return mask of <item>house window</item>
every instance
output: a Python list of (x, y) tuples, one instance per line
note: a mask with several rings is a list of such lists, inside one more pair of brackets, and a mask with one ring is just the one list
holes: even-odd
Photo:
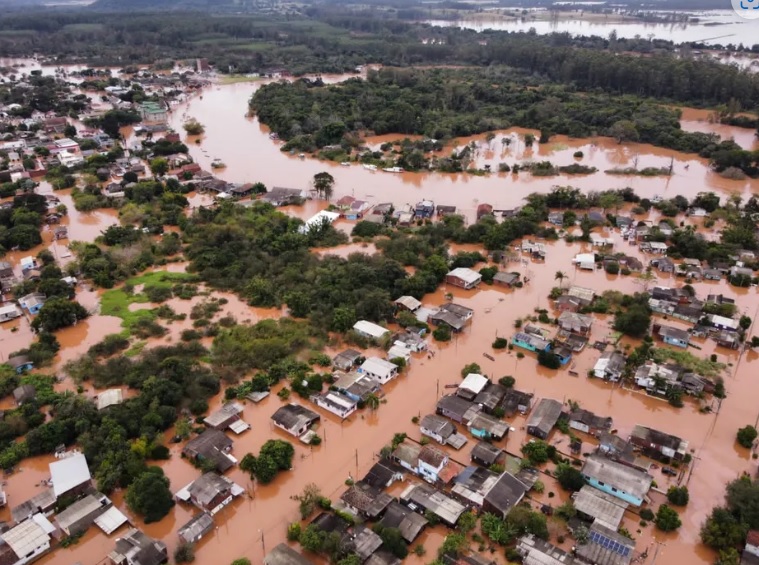
[(599, 486), (605, 486), (605, 483), (604, 483), (600, 481), (598, 481)]
[(611, 486), (611, 491), (616, 493), (617, 492), (619, 491), (616, 488), (612, 487)]

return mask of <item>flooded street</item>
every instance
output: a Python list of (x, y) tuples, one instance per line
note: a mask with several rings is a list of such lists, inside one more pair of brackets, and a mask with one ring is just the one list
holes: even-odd
[[(540, 397), (575, 402), (601, 416), (612, 416), (619, 435), (625, 438), (638, 423), (683, 436), (693, 451), (693, 471), (686, 478), (692, 499), (682, 513), (683, 527), (675, 534), (663, 535), (648, 524), (639, 535), (639, 518), (628, 511), (623, 525), (636, 537), (639, 552), (657, 542), (667, 543), (655, 561), (660, 565), (713, 563), (714, 555), (698, 542), (699, 527), (712, 507), (721, 502), (725, 483), (756, 467), (748, 451), (735, 445), (736, 429), (757, 420), (756, 386), (757, 354), (715, 348), (713, 340), (699, 341), (698, 357), (715, 353), (728, 367), (724, 374), (728, 395), (717, 413), (703, 413), (697, 400), (686, 398), (684, 408), (676, 409), (663, 400), (586, 377), (601, 353), (589, 346), (573, 358), (575, 375), (538, 366), (532, 354), (520, 359), (515, 352), (490, 348), (495, 337), (512, 337), (515, 320), (535, 315), (535, 309), (551, 309), (548, 293), (560, 283), (553, 276), (559, 269), (568, 275), (563, 284), (632, 293), (644, 290), (636, 277), (576, 270), (571, 262), (576, 253), (592, 251), (588, 244), (547, 243), (547, 261), (509, 264), (502, 269), (518, 271), (531, 281), (519, 290), (484, 285), (472, 292), (444, 285), (423, 300), (426, 305), (441, 305), (451, 293), (455, 302), (474, 309), (472, 324), (448, 343), (433, 343), (434, 357), (416, 354), (407, 372), (384, 388), (385, 400), (376, 412), (361, 410), (344, 421), (317, 408), (322, 418), (317, 430), (324, 442), (316, 447), (306, 446), (273, 426), (269, 418), (283, 402), (275, 394), (284, 383), (257, 405), (246, 401), (243, 417), (253, 428), (234, 439), (233, 454), (238, 460), (273, 437), (293, 442), (296, 451), (292, 471), (281, 473), (271, 485), (255, 485), (237, 466), (227, 475), (248, 492), (216, 516), (217, 528), (196, 546), (196, 564), (226, 564), (244, 555), (257, 565), (266, 552), (285, 539), (286, 524), (299, 519), (298, 502), (290, 499), (312, 481), (333, 501), (345, 490), (345, 480), (363, 476), (395, 433), (404, 432), (418, 441), (421, 432), (411, 419), (433, 413), (437, 399), (446, 393), (445, 385), (460, 383), (459, 370), (474, 361), (494, 380), (509, 375), (516, 377), (516, 387)], [(690, 199), (703, 190), (749, 195), (759, 192), (758, 180), (732, 181), (717, 176), (699, 157), (639, 144), (619, 145), (606, 138), (575, 140), (557, 135), (547, 144), (524, 148), (523, 130), (504, 130), (488, 145), (484, 135), (457, 141), (457, 146), (475, 142), (478, 166), (547, 159), (560, 166), (575, 162), (574, 152), (583, 151), (582, 163), (600, 169), (594, 175), (535, 178), (528, 174), (455, 175), (436, 173), (372, 173), (355, 164), (348, 167), (284, 154), (256, 118), (244, 117), (254, 85), (242, 83), (211, 88), (174, 112), (171, 124), (180, 132), (183, 117), (196, 117), (207, 129), (200, 144), (189, 144), (191, 155), (206, 171), (217, 157), (228, 165), (218, 176), (234, 183), (263, 181), (267, 186), (306, 188), (315, 173), (327, 170), (337, 179), (333, 200), (347, 194), (376, 203), (392, 202), (398, 207), (430, 197), (439, 205), (454, 205), (472, 222), (477, 204), (487, 202), (498, 208), (516, 208), (530, 192), (545, 192), (557, 184), (570, 184), (586, 191), (630, 186), (642, 197), (683, 195)], [(121, 331), (121, 319), (96, 315), (56, 334), (62, 346), (55, 368), (81, 354), (107, 334)], [(76, 544), (41, 558), (43, 565), (96, 565), (113, 549), (113, 539), (93, 528)], [(6, 479), (10, 508), (40, 491), (52, 456), (24, 459), (18, 472)], [(90, 241), (119, 218), (114, 210), (77, 214), (67, 190), (55, 193), (67, 207), (70, 240)], [(147, 526), (128, 512), (120, 492), (113, 499), (145, 532), (168, 543), (170, 555), (178, 544), (177, 530), (198, 511), (180, 502), (164, 520)], [(693, 283), (697, 295), (721, 294), (738, 300), (739, 310), (755, 318), (759, 303), (756, 288), (737, 289), (724, 281)], [(282, 310), (252, 308), (233, 295), (213, 291), (212, 296), (228, 300), (214, 319), (230, 314), (241, 323), (282, 316)], [(158, 462), (169, 476), (173, 493), (196, 478), (200, 472), (180, 455), (182, 444), (170, 444), (170, 460)], [(0, 350), (5, 354), (25, 346), (33, 336), (25, 318), (0, 326)], [(707, 123), (706, 116), (685, 112), (683, 128), (732, 135), (740, 145), (753, 143), (745, 130)], [(423, 558), (411, 554), (404, 563), (419, 565), (432, 561), (448, 530), (440, 526), (427, 530), (420, 540), (428, 552)], [(673, 163), (673, 177), (617, 177), (602, 172), (613, 167), (666, 167)], [(524, 416), (509, 421), (515, 431), (499, 445), (516, 454), (525, 440)], [(189, 319), (171, 323), (166, 337), (148, 340), (148, 347), (178, 342), (182, 331), (193, 326)], [(374, 244), (353, 243), (334, 248), (313, 250), (321, 255), (377, 252)], [(647, 262), (651, 259), (623, 240), (618, 231), (602, 232), (615, 241), (615, 249)], [(610, 335), (612, 317), (595, 315), (591, 341)], [(282, 209), (303, 219), (328, 205), (323, 201), (309, 201), (305, 206)], [(165, 304), (186, 315), (203, 297), (190, 300), (171, 299)], [(99, 293), (80, 289), (78, 299), (89, 309), (97, 309)], [(665, 491), (674, 480), (654, 469), (658, 489)], [(465, 465), (475, 441), (451, 456)], [(567, 450), (566, 437), (555, 431), (553, 438), (559, 450)], [(205, 195), (191, 195), (193, 207), (209, 203)], [(658, 284), (681, 285), (672, 275), (664, 275)], [(342, 220), (335, 227), (349, 233), (353, 223)], [(584, 436), (583, 452), (590, 452), (594, 439)], [(567, 496), (557, 491), (558, 496), (549, 502), (556, 506)], [(222, 405), (221, 394), (212, 401), (211, 411)], [(186, 264), (175, 263), (166, 270), (181, 271)], [(9, 519), (9, 509), (0, 510), (0, 519)], [(492, 556), (505, 564), (502, 550)], [(368, 139), (370, 146), (388, 140)], [(51, 244), (49, 232), (44, 234), (46, 247)], [(152, 308), (153, 304), (138, 304), (134, 308)], [(659, 221), (654, 211), (645, 219)], [(39, 249), (18, 254), (35, 256)], [(507, 146), (501, 142), (505, 136), (513, 141)], [(290, 401), (308, 404), (293, 396)]]

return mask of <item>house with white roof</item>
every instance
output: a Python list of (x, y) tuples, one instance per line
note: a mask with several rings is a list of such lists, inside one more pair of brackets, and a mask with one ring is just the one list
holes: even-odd
[(490, 379), (483, 375), (475, 373), (469, 373), (461, 383), (456, 391), (456, 395), (471, 401), (490, 383)]
[(359, 372), (367, 375), (375, 379), (381, 384), (385, 384), (394, 378), (398, 375), (398, 366), (390, 362), (377, 357), (370, 357), (363, 363), (359, 369)]
[(304, 225), (299, 227), (299, 233), (304, 234), (309, 233), (312, 229), (323, 226), (325, 224), (331, 224), (340, 217), (340, 214), (336, 212), (331, 212), (326, 210), (322, 210), (313, 216), (304, 223)]
[(51, 535), (57, 528), (43, 515), (38, 513), (0, 535), (0, 540), (5, 543), (0, 544), (0, 562), (10, 565), (23, 565), (37, 559), (51, 549)]
[(78, 494), (87, 489), (91, 483), (91, 475), (84, 454), (80, 453), (68, 454), (58, 461), (54, 462), (49, 465), (49, 469), (52, 484), (55, 496), (59, 498), (67, 493)]
[(390, 332), (386, 328), (365, 320), (359, 320), (354, 324), (353, 329), (355, 331), (359, 334), (365, 337), (375, 339), (379, 339)]
[(463, 288), (467, 290), (474, 288), (480, 284), (482, 277), (479, 273), (469, 268), (459, 267), (446, 274), (446, 283)]

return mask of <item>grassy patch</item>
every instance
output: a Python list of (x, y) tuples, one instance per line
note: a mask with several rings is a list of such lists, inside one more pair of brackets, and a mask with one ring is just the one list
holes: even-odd
[(231, 75), (229, 76), (225, 76), (220, 80), (221, 84), (225, 85), (241, 83), (255, 82), (261, 80), (261, 77), (250, 77), (243, 75)]
[(62, 29), (63, 32), (70, 32), (74, 33), (79, 32), (99, 32), (105, 30), (105, 26), (103, 24), (93, 23), (77, 23), (75, 24), (71, 24), (65, 25)]
[(716, 378), (726, 367), (725, 363), (714, 362), (707, 358), (703, 358), (697, 357), (688, 351), (682, 350), (674, 350), (662, 348), (656, 348), (653, 352), (653, 358), (655, 362), (660, 363), (668, 361), (672, 361), (683, 366), (688, 370), (709, 378)]
[(144, 341), (138, 341), (131, 346), (125, 353), (125, 356), (130, 357), (134, 357), (140, 354), (148, 342)]
[[(129, 306), (134, 303), (149, 303), (148, 297), (143, 293), (126, 293), (123, 286), (105, 292), (101, 299), (101, 314), (122, 318), (122, 326), (128, 330), (140, 321), (145, 319), (152, 320), (156, 318), (155, 312), (149, 309), (130, 311)], [(130, 279), (124, 283), (133, 287), (139, 285), (170, 288), (176, 283), (197, 281), (197, 277), (191, 274), (183, 273), (171, 273), (160, 271), (147, 273)]]

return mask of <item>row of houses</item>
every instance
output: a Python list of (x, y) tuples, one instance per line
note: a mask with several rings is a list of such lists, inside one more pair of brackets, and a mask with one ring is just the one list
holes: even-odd
[[(127, 518), (108, 498), (94, 489), (86, 460), (82, 453), (61, 453), (59, 460), (49, 464), (50, 479), (47, 487), (33, 498), (11, 508), (11, 517), (15, 525), (0, 533), (0, 560), (9, 565), (22, 565), (32, 562), (52, 550), (62, 536), (77, 536), (94, 525), (109, 536), (129, 522)], [(114, 548), (108, 555), (108, 562), (114, 565), (159, 565), (168, 561), (167, 546), (162, 541), (154, 540), (136, 528), (130, 527), (124, 534), (114, 540)], [(63, 498), (71, 502), (63, 510), (55, 514), (56, 502)]]

